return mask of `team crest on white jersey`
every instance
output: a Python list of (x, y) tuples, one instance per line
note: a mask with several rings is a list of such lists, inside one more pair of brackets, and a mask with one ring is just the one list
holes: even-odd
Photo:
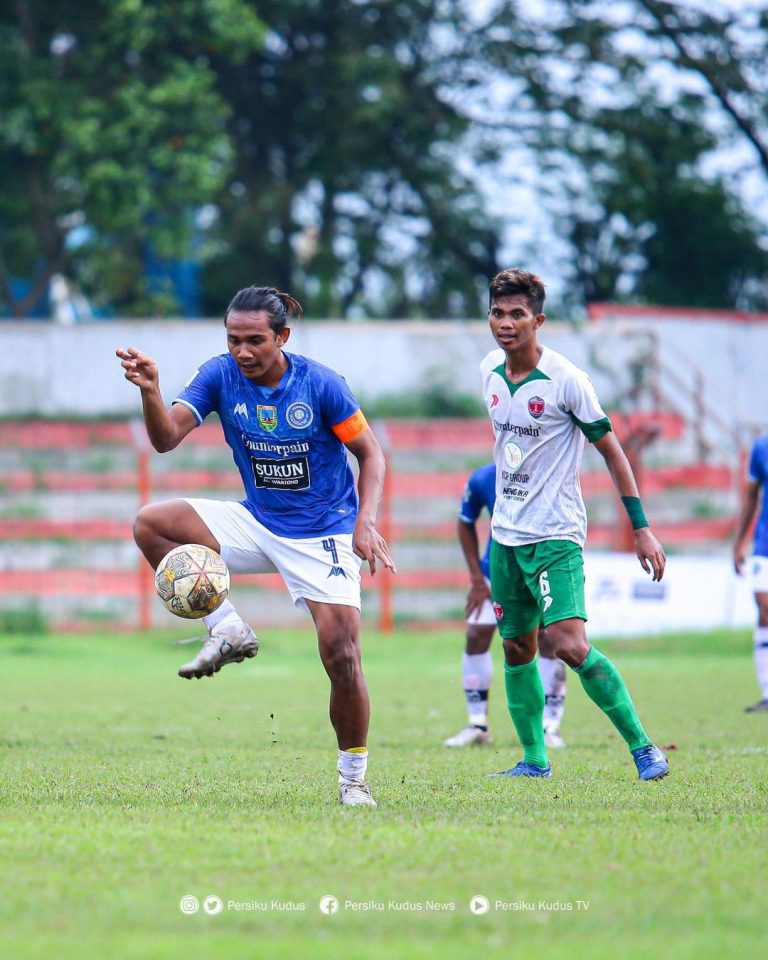
[(517, 469), (524, 459), (524, 455), (520, 446), (514, 442), (508, 442), (504, 448), (504, 453), (505, 459), (509, 467), (513, 470)]
[(257, 417), (259, 424), (265, 431), (270, 432), (275, 431), (277, 424), (277, 408), (273, 405), (263, 405), (259, 404), (257, 407)]
[(529, 413), (533, 418), (538, 420), (543, 414), (545, 407), (544, 399), (538, 396), (534, 396), (528, 400), (528, 409)]
[(302, 429), (307, 428), (313, 423), (313, 412), (311, 407), (306, 403), (302, 401), (297, 401), (290, 404), (286, 411), (286, 419), (289, 425), (296, 429)]
[(241, 415), (248, 419), (248, 412), (245, 403), (242, 402), (235, 405), (232, 411), (233, 415)]

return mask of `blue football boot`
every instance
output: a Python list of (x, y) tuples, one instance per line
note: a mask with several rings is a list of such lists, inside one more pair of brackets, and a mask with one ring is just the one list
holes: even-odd
[(645, 781), (658, 780), (667, 776), (669, 772), (669, 767), (665, 757), (661, 750), (650, 743), (648, 746), (639, 748), (631, 752), (637, 768), (639, 779)]
[(522, 759), (516, 766), (508, 770), (497, 773), (487, 774), (491, 777), (524, 777), (547, 778), (552, 777), (552, 770), (550, 765), (544, 768), (535, 765)]

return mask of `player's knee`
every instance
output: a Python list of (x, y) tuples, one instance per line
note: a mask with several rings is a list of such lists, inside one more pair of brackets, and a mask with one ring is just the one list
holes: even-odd
[(149, 505), (140, 509), (133, 523), (133, 532), (134, 540), (140, 548), (147, 546), (154, 534), (154, 527), (152, 521), (152, 509)]
[(578, 636), (569, 636), (567, 635), (553, 643), (551, 656), (560, 659), (570, 667), (574, 668), (580, 666), (586, 658), (589, 652), (590, 647), (589, 643), (585, 638)]
[(547, 650), (545, 655), (554, 658), (558, 658), (571, 667), (579, 667), (589, 653), (590, 645), (585, 632), (584, 622), (576, 617), (549, 625), (546, 629), (547, 639)]
[(465, 645), (466, 653), (470, 655), (478, 655), (486, 653), (490, 647), (494, 633), (496, 628), (476, 625), (468, 625), (466, 632), (466, 643)]
[(522, 638), (504, 638), (502, 642), (506, 661), (510, 666), (521, 665), (530, 662), (535, 658), (535, 646), (531, 647), (529, 643), (524, 642)]
[(158, 509), (156, 504), (145, 505), (140, 509), (134, 521), (133, 528), (134, 541), (145, 554), (150, 553), (154, 554), (161, 545), (164, 553), (167, 548), (166, 542), (167, 538), (164, 528), (165, 524), (163, 513)]
[(341, 631), (332, 637), (321, 640), (320, 651), (324, 666), (330, 678), (334, 681), (347, 684), (355, 681), (361, 670), (359, 651), (359, 647), (353, 634), (346, 631)]

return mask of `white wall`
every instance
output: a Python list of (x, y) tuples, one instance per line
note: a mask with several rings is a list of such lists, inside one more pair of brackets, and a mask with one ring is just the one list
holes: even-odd
[(766, 426), (768, 422), (768, 323), (745, 323), (687, 320), (660, 320), (650, 321), (657, 333), (661, 348), (668, 356), (668, 362), (674, 364), (677, 358), (684, 358), (690, 373), (691, 365), (701, 371), (705, 379), (705, 398), (708, 407), (717, 411), (725, 419)]
[[(703, 377), (705, 405), (712, 417), (703, 427), (715, 448), (727, 425), (741, 432), (742, 436), (768, 430), (768, 314), (736, 314), (728, 320), (726, 311), (687, 311), (683, 308), (632, 307), (604, 304), (594, 311), (603, 320), (589, 326), (596, 337), (601, 330), (608, 336), (617, 325), (629, 325), (637, 331), (644, 330), (655, 339), (661, 364), (680, 376), (687, 385), (693, 386), (699, 374)], [(683, 414), (696, 412), (690, 402), (682, 397), (675, 380), (661, 377), (662, 390), (681, 403)]]
[(756, 613), (751, 584), (748, 578), (735, 576), (729, 557), (698, 557), (676, 556), (671, 558), (661, 582), (655, 584), (642, 569), (637, 558), (629, 554), (598, 553), (587, 550), (585, 554), (586, 608), (589, 616), (588, 633), (592, 636), (627, 636), (703, 629), (749, 627), (755, 623)]
[[(117, 346), (137, 346), (159, 362), (163, 391), (167, 399), (180, 388), (200, 363), (226, 349), (222, 321), (118, 321), (86, 323), (70, 326), (34, 322), (0, 323), (0, 417), (34, 413), (52, 416), (137, 413), (137, 391), (124, 380), (114, 351)], [(650, 335), (657, 337), (664, 360), (689, 380), (697, 367), (705, 375), (707, 402), (727, 420), (768, 425), (768, 324), (645, 318), (641, 320), (590, 324), (582, 330), (549, 322), (541, 331), (541, 341), (564, 354), (591, 373), (604, 404), (617, 405), (628, 383), (628, 359), (639, 350), (647, 349)], [(466, 394), (479, 394), (478, 362), (493, 345), (486, 322), (375, 323), (301, 322), (294, 329), (288, 348), (315, 358), (341, 372), (361, 399), (420, 390), (426, 382), (439, 380)]]
[[(87, 323), (69, 326), (28, 322), (0, 324), (0, 417), (32, 412), (50, 416), (136, 413), (138, 409), (137, 389), (125, 381), (115, 351), (118, 346), (135, 346), (158, 360), (164, 397), (169, 398), (182, 387), (200, 363), (227, 349), (222, 321), (119, 321)], [(370, 323), (362, 324), (301, 322), (293, 329), (288, 349), (311, 357), (343, 373), (355, 393), (365, 398), (420, 389), (426, 380), (441, 378), (461, 393), (478, 394), (478, 363), (494, 345), (485, 323)]]

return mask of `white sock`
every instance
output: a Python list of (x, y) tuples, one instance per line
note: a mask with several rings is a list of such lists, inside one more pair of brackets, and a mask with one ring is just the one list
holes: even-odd
[(768, 699), (768, 627), (763, 627), (757, 626), (754, 632), (754, 660), (757, 679), (763, 699)]
[(368, 756), (367, 749), (363, 748), (358, 750), (351, 750), (349, 751), (338, 749), (338, 757), (337, 768), (339, 775), (339, 780), (364, 782), (367, 770)]
[(466, 701), (469, 725), (488, 727), (488, 695), (492, 680), (493, 666), (491, 653), (488, 651), (482, 654), (475, 655), (463, 654), (462, 662), (463, 685)]
[(564, 663), (559, 659), (540, 656), (538, 662), (538, 667), (545, 695), (545, 703), (543, 721), (545, 729), (559, 729), (564, 711), (567, 684), (566, 679), (566, 672)]
[(202, 618), (203, 622), (210, 632), (216, 626), (224, 620), (229, 617), (240, 619), (239, 615), (229, 599), (225, 599), (219, 607), (212, 613)]

